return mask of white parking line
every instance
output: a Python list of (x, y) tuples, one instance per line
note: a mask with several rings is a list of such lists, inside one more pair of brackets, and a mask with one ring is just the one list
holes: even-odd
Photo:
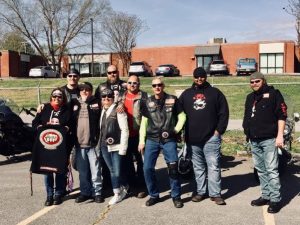
[(275, 225), (275, 221), (274, 214), (268, 213), (267, 210), (268, 206), (266, 205), (262, 207), (263, 209), (263, 213), (265, 224), (266, 225)]
[[(26, 219), (18, 223), (17, 225), (26, 225), (30, 223), (47, 213), (58, 206), (59, 205), (51, 205), (53, 206), (46, 207), (42, 209)], [(71, 192), (70, 195), (76, 194), (80, 192), (78, 191), (73, 191), (75, 192)]]
[(53, 205), (53, 206), (43, 208), (43, 209), (37, 212), (28, 218), (24, 220), (17, 224), (18, 225), (26, 225), (30, 223), (40, 217), (48, 212), (53, 209), (57, 207), (57, 205)]

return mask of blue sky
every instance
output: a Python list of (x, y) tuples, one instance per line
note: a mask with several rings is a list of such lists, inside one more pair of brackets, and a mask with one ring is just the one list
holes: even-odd
[(228, 43), (234, 43), (270, 40), (296, 40), (295, 19), (282, 9), (288, 5), (288, 0), (251, 0), (247, 1), (239, 0), (173, 0), (110, 0), (114, 10), (126, 12), (130, 14), (134, 14), (138, 16), (147, 23), (148, 29), (137, 38), (137, 47), (173, 46), (182, 45), (194, 45), (205, 44), (210, 38), (217, 37), (222, 37), (226, 38)]

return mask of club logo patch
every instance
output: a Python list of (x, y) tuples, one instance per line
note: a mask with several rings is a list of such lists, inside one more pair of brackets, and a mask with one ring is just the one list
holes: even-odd
[(43, 131), (42, 131), (39, 137), (40, 141), (40, 142), (44, 147), (46, 149), (50, 150), (54, 150), (62, 143), (63, 139), (62, 134), (58, 131), (54, 129), (47, 129)]
[(195, 100), (193, 104), (193, 108), (197, 110), (204, 109), (206, 105), (205, 97), (204, 94), (197, 94), (192, 98)]

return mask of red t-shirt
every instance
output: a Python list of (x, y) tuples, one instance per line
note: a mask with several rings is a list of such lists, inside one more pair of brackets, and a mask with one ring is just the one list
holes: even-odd
[(139, 130), (135, 130), (133, 127), (133, 120), (134, 122), (133, 113), (133, 107), (134, 99), (138, 96), (138, 92), (137, 94), (133, 94), (128, 92), (127, 93), (125, 97), (125, 101), (124, 104), (127, 115), (128, 124), (129, 130), (129, 136), (132, 137), (137, 136), (139, 132)]

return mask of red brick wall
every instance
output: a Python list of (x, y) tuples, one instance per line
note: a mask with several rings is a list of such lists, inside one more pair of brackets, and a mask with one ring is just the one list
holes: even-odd
[(162, 64), (173, 64), (178, 67), (181, 75), (191, 75), (196, 66), (195, 55), (195, 46), (178, 46), (176, 47), (168, 47), (146, 48), (134, 48), (132, 51), (132, 61), (147, 61), (151, 67), (154, 74), (157, 67)]
[(295, 72), (295, 43), (293, 42), (287, 42), (289, 43), (285, 43), (285, 48), (284, 65), (284, 72), (288, 73), (292, 73)]
[(0, 58), (0, 68), (1, 72), (0, 73), (1, 77), (28, 77), (28, 73), (30, 68), (37, 67), (35, 66), (45, 65), (44, 60), (39, 56), (35, 55), (31, 55), (30, 57), (30, 61), (28, 66), (28, 70), (25, 75), (21, 73), (21, 66), (20, 55), (18, 52), (10, 51), (6, 51), (6, 50), (1, 52), (2, 56)]
[(223, 58), (228, 65), (229, 73), (233, 75), (237, 74), (236, 73), (236, 63), (239, 58), (255, 58), (258, 63), (259, 61), (259, 47), (258, 43), (241, 43), (239, 44), (222, 44), (221, 46), (221, 50)]

